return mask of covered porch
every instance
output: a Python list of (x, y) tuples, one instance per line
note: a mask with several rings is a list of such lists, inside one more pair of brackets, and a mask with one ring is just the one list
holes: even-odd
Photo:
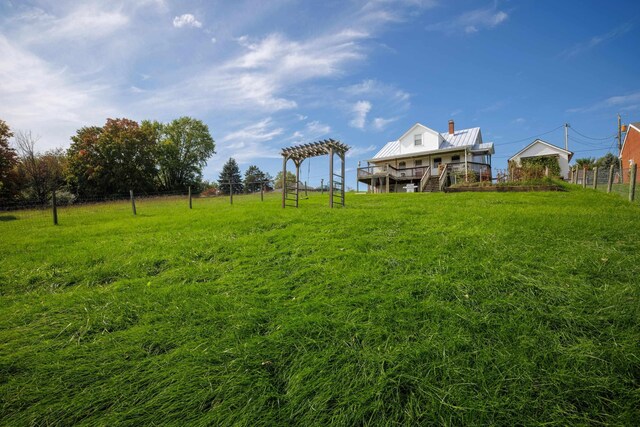
[(441, 178), (446, 173), (453, 183), (462, 181), (467, 182), (483, 182), (492, 180), (490, 163), (467, 161), (440, 163), (435, 168), (430, 166), (396, 167), (389, 163), (379, 164), (371, 164), (357, 169), (357, 177), (358, 181), (368, 186), (368, 192), (374, 193), (407, 192), (405, 186), (413, 184), (417, 192), (430, 191), (439, 191)]

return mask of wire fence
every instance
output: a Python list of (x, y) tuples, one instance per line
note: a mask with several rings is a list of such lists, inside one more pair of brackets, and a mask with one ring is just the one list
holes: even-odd
[(184, 210), (196, 209), (216, 203), (233, 204), (241, 204), (247, 201), (264, 200), (271, 195), (280, 191), (263, 188), (249, 193), (220, 194), (193, 193), (189, 190), (181, 191), (140, 193), (118, 194), (99, 197), (70, 197), (67, 192), (53, 192), (47, 201), (42, 202), (26, 201), (0, 202), (0, 235), (7, 230), (17, 230), (68, 224), (79, 225), (120, 218), (138, 216), (170, 216)]
[(589, 188), (608, 193), (618, 194), (623, 197), (634, 203), (640, 203), (640, 198), (636, 197), (636, 187), (640, 177), (637, 173), (637, 163), (630, 167), (621, 169), (615, 166), (616, 165), (606, 168), (601, 167), (587, 168), (581, 168), (575, 167), (571, 170), (569, 180), (571, 183), (582, 186), (584, 188)]

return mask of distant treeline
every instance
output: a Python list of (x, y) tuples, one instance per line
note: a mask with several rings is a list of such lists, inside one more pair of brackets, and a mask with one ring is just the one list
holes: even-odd
[[(144, 121), (140, 123), (126, 118), (108, 119), (103, 126), (81, 127), (71, 139), (71, 145), (67, 150), (57, 149), (42, 152), (37, 149), (37, 138), (27, 131), (12, 132), (6, 122), (0, 120), (0, 200), (27, 200), (47, 202), (52, 190), (66, 191), (77, 197), (99, 197), (126, 193), (130, 190), (141, 192), (151, 192), (183, 190), (190, 186), (200, 190), (208, 184), (202, 180), (202, 170), (208, 160), (215, 152), (215, 143), (206, 124), (190, 117), (182, 117), (165, 124), (157, 121)], [(9, 145), (14, 136), (14, 146)]]
[[(237, 193), (250, 193), (282, 187), (282, 175), (281, 171), (275, 178), (251, 164), (242, 176), (237, 162), (231, 157), (224, 165), (216, 183), (203, 180), (202, 171), (208, 160), (215, 152), (215, 143), (206, 124), (199, 120), (188, 117), (182, 117), (167, 123), (145, 120), (140, 123), (126, 118), (107, 119), (105, 125), (83, 127), (77, 130), (68, 149), (59, 148), (41, 152), (37, 147), (39, 138), (32, 135), (30, 131), (18, 131), (14, 133), (6, 122), (0, 119), (0, 203), (29, 201), (45, 204), (51, 197), (52, 190), (56, 191), (61, 202), (70, 202), (77, 199), (100, 198), (117, 195), (127, 195), (130, 189), (138, 194), (183, 191), (190, 187), (194, 193), (203, 192), (207, 195)], [(295, 175), (287, 172), (287, 181), (292, 185), (295, 181)]]

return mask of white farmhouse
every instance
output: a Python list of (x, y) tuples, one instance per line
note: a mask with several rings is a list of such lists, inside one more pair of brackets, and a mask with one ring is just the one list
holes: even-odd
[(367, 167), (358, 168), (358, 181), (368, 185), (370, 190), (377, 193), (413, 191), (414, 185), (416, 191), (436, 191), (440, 188), (439, 179), (445, 172), (458, 174), (466, 177), (473, 176), (476, 180), (491, 181), (491, 155), (495, 153), (493, 143), (483, 143), (480, 127), (460, 130), (455, 130), (454, 121), (450, 119), (448, 132), (440, 133), (419, 123), (415, 124), (398, 139), (387, 143), (372, 159), (367, 160)]
[(566, 150), (542, 140), (537, 139), (524, 148), (509, 159), (509, 162), (514, 162), (518, 165), (521, 165), (521, 159), (539, 157), (557, 157), (560, 168), (561, 177), (567, 179), (569, 175), (569, 162), (573, 156), (573, 152)]

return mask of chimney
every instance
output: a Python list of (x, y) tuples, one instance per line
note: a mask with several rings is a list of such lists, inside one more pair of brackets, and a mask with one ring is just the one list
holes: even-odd
[(449, 120), (448, 124), (449, 126), (449, 134), (453, 135), (454, 133), (454, 120)]

